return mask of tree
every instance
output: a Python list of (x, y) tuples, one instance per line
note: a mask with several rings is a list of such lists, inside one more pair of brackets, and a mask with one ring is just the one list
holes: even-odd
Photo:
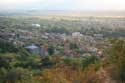
[(53, 65), (54, 63), (51, 59), (50, 61), (50, 57), (46, 57), (42, 59), (42, 66), (47, 67), (49, 67)]
[(48, 49), (48, 51), (49, 55), (53, 55), (54, 53), (54, 47), (52, 46), (51, 45)]
[(16, 82), (23, 83), (21, 82), (25, 83), (29, 82), (28, 83), (32, 80), (31, 76), (32, 78), (32, 74), (29, 70), (21, 68), (13, 68), (9, 70), (7, 70), (4, 68), (0, 68), (0, 82), (5, 83), (18, 83)]
[(15, 68), (11, 69), (7, 74), (6, 77), (6, 81), (9, 81), (11, 83), (21, 82), (26, 83), (30, 81), (28, 80), (30, 80), (32, 75), (29, 71), (29, 70), (21, 68)]
[(5, 83), (6, 83), (6, 76), (8, 71), (4, 68), (2, 68), (4, 67), (0, 68), (0, 82)]
[(78, 49), (78, 47), (76, 43), (70, 43), (70, 49)]
[(114, 77), (119, 80), (123, 83), (125, 80), (125, 40), (121, 39), (116, 39), (118, 40), (113, 40), (112, 43), (113, 44), (111, 50), (110, 48), (109, 56), (109, 60), (111, 64), (113, 67), (113, 73), (112, 71), (113, 77)]
[(12, 52), (17, 52), (18, 50), (15, 45), (12, 44), (12, 43), (0, 38), (0, 51), (1, 53)]
[(0, 68), (4, 68), (8, 69), (12, 67), (13, 66), (12, 63), (16, 61), (16, 55), (12, 53), (6, 53), (4, 54), (0, 54)]

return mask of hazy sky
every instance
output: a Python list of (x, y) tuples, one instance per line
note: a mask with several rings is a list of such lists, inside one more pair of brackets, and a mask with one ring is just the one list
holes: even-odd
[(33, 9), (48, 10), (125, 10), (125, 0), (0, 0), (0, 10), (9, 10), (7, 9), (12, 10), (21, 9), (28, 10)]

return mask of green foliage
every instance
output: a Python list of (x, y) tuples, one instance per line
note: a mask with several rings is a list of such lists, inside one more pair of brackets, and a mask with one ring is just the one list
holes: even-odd
[(27, 60), (28, 56), (32, 56), (31, 55), (27, 50), (22, 47), (18, 47), (19, 52), (16, 54), (18, 54), (17, 57), (18, 59), (26, 61), (24, 60)]
[(41, 62), (43, 67), (50, 67), (54, 65), (55, 64), (54, 61), (51, 60), (51, 57), (47, 57), (43, 58)]
[(48, 51), (49, 55), (53, 55), (55, 50), (53, 46), (50, 46), (48, 49)]
[(109, 59), (110, 63), (113, 67), (113, 72), (115, 73), (112, 73), (114, 78), (115, 76), (117, 80), (118, 78), (121, 82), (125, 81), (125, 40), (123, 39), (114, 39), (114, 41), (113, 39), (111, 43), (113, 44), (111, 49), (109, 51)]
[(78, 47), (76, 43), (70, 43), (70, 49), (78, 49)]
[(91, 64), (94, 64), (99, 63), (99, 58), (95, 56), (86, 56), (88, 57), (84, 57), (82, 61), (82, 68), (85, 69)]
[(41, 65), (41, 58), (39, 57), (31, 56), (27, 59), (28, 60), (24, 62), (26, 63), (24, 63), (26, 68), (29, 67), (31, 67), (33, 69), (38, 69), (42, 67), (40, 67)]
[(5, 54), (0, 54), (0, 68), (3, 68), (1, 67), (8, 69), (12, 67), (14, 65), (12, 63), (17, 60), (16, 59), (15, 57), (17, 56), (15, 54), (7, 53)]
[[(37, 68), (37, 69), (40, 68), (40, 63), (41, 65), (40, 59), (41, 61), (40, 57), (36, 57), (31, 55), (24, 49), (20, 48), (18, 52), (16, 53), (1, 53), (0, 56), (0, 83), (3, 82), (1, 83), (6, 83), (7, 81), (11, 83), (15, 83), (19, 82), (28, 83), (32, 80), (31, 77), (31, 76), (33, 73), (34, 72), (29, 72), (32, 70)], [(29, 68), (30, 67), (31, 70), (30, 71)]]
[(7, 81), (6, 77), (8, 72), (7, 69), (6, 69), (2, 67), (0, 69), (0, 83), (5, 83), (6, 79)]
[(53, 33), (51, 32), (56, 33), (68, 33), (68, 30), (64, 29), (66, 28), (56, 26), (51, 28), (45, 31), (48, 31), (46, 32)]
[(66, 66), (70, 66), (77, 69), (81, 69), (82, 62), (82, 58), (77, 58), (69, 57), (65, 57), (63, 60), (63, 64), (68, 65)]
[(64, 58), (63, 62), (66, 64), (70, 64), (72, 60), (69, 58)]
[(15, 46), (10, 42), (6, 41), (2, 39), (0, 39), (0, 51), (1, 53), (12, 52), (17, 52), (19, 50), (15, 47), (17, 46)]
[(16, 68), (12, 69), (8, 72), (6, 76), (6, 80), (12, 82), (10, 83), (15, 83), (19, 81), (20, 82), (24, 82), (25, 83), (30, 80), (32, 75), (27, 69), (19, 68)]
[(32, 75), (30, 71), (26, 69), (20, 68), (13, 68), (9, 70), (8, 70), (4, 68), (0, 68), (0, 82), (5, 83), (8, 81), (10, 83), (14, 83), (21, 82), (26, 83), (30, 81), (31, 81), (32, 77)]

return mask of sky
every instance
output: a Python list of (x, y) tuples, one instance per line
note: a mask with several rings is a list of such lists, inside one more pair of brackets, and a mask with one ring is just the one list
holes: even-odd
[(125, 0), (0, 0), (0, 10), (73, 10), (82, 11), (80, 10), (85, 11), (93, 11), (93, 10), (95, 11), (100, 10), (102, 11), (105, 10), (103, 11), (114, 10), (112, 11), (116, 10), (114, 11), (118, 10), (118, 11), (120, 10), (121, 11), (125, 10)]

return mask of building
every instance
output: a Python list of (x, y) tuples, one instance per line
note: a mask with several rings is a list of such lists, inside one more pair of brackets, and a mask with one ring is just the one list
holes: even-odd
[(46, 56), (46, 51), (44, 50), (45, 49), (37, 45), (33, 44), (30, 45), (24, 47), (28, 50), (28, 51), (34, 55), (37, 55)]
[(69, 44), (68, 40), (65, 40), (64, 43), (64, 51), (65, 55), (70, 55), (70, 51)]
[(36, 27), (40, 27), (42, 25), (38, 24), (32, 24), (32, 26)]
[(103, 34), (94, 34), (94, 38), (97, 39), (102, 39), (103, 38)]
[(0, 38), (4, 39), (13, 40), (13, 39), (15, 36), (15, 34), (14, 33), (4, 32), (0, 32)]
[(78, 41), (80, 41), (82, 36), (84, 36), (79, 32), (76, 32), (72, 33), (72, 38)]
[(20, 39), (24, 39), (29, 40), (27, 39), (32, 39), (32, 34), (33, 36), (32, 32), (31, 32), (24, 30), (18, 30), (19, 37)]

